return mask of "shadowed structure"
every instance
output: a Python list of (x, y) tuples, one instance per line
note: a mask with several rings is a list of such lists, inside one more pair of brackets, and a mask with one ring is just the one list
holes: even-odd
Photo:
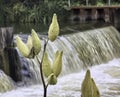
[(14, 45), (13, 40), (13, 28), (11, 27), (6, 27), (4, 28), (0, 28), (0, 69), (1, 69), (15, 81), (20, 81), (22, 77), (21, 76), (21, 64), (18, 54), (17, 50), (15, 49), (13, 43)]

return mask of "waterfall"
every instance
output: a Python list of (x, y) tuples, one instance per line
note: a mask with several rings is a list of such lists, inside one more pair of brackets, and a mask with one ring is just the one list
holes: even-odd
[(14, 82), (12, 81), (10, 77), (7, 76), (4, 72), (0, 70), (0, 92), (5, 92), (9, 90), (11, 90), (16, 87), (14, 87)]
[(114, 58), (116, 58), (120, 57), (120, 35), (119, 33), (114, 27), (110, 26), (111, 27), (107, 27), (93, 30), (89, 30), (84, 32), (80, 32), (72, 34), (59, 37), (55, 42), (49, 42), (47, 50), (49, 53), (49, 55), (53, 56), (53, 55), (57, 49), (62, 50), (63, 50), (64, 54), (63, 55), (63, 72), (61, 73), (68, 73), (78, 71), (80, 71), (80, 69), (83, 69), (96, 64), (100, 64), (104, 62), (108, 62), (110, 60)]
[[(48, 90), (48, 94), (53, 95), (50, 97), (57, 96), (61, 97), (66, 96), (70, 96), (77, 97), (81, 95), (80, 92), (80, 86), (82, 81), (84, 77), (85, 72), (80, 70), (82, 70), (88, 68), (94, 65), (97, 65), (91, 68), (90, 68), (92, 76), (94, 77), (101, 91), (101, 97), (106, 97), (104, 96), (110, 97), (113, 95), (117, 97), (119, 96), (119, 84), (118, 86), (119, 81), (120, 59), (111, 60), (113, 59), (114, 58), (120, 58), (120, 34), (114, 27), (111, 26), (107, 27), (96, 29), (86, 31), (82, 32), (78, 32), (71, 34), (60, 36), (53, 42), (49, 41), (47, 47), (46, 52), (47, 50), (50, 59), (52, 63), (56, 50), (63, 50), (63, 66), (61, 76), (63, 77), (60, 77), (58, 83), (55, 88), (51, 87), (50, 86)], [(16, 89), (16, 85), (11, 78), (6, 75), (1, 69), (0, 71), (0, 92), (5, 92), (5, 93), (0, 93), (0, 97), (14, 97), (18, 96), (27, 97), (31, 97), (29, 96), (35, 97), (39, 95), (42, 95), (43, 91), (42, 85), (37, 85), (26, 88), (20, 88)], [(10, 58), (10, 63), (13, 64), (10, 68), (14, 67), (17, 66), (19, 61), (12, 62), (12, 59), (16, 59), (15, 54), (13, 58), (13, 53), (18, 53), (22, 64), (21, 64), (20, 68), (21, 66), (22, 81), (29, 85), (31, 84), (35, 84), (40, 83), (41, 80), (40, 75), (39, 69), (39, 65), (36, 59), (27, 59), (20, 55), (19, 51), (14, 51), (16, 52), (9, 52), (8, 54)], [(29, 35), (20, 35), (25, 42), (28, 36)], [(44, 37), (40, 35), (40, 37), (42, 40), (42, 45), (43, 45), (45, 37)], [(42, 49), (38, 56), (41, 60), (42, 51)], [(23, 87), (23, 83), (18, 83), (17, 85), (22, 85)], [(8, 92), (5, 91), (12, 90), (14, 91)], [(13, 76), (16, 75), (12, 71)], [(112, 60), (113, 61), (109, 62), (108, 63), (108, 61)], [(17, 73), (18, 69), (15, 69)], [(102, 63), (107, 63), (105, 64), (100, 64)], [(75, 72), (79, 72), (80, 73), (75, 73)]]
[[(119, 33), (114, 27), (110, 26), (108, 27), (107, 27), (96, 29), (85, 31), (83, 32), (79, 32), (71, 34), (60, 36), (53, 42), (48, 41), (47, 49), (48, 55), (51, 61), (54, 57), (56, 50), (63, 50), (63, 66), (61, 76), (67, 74), (80, 71), (94, 65), (104, 63), (114, 58), (119, 58), (120, 56), (120, 35)], [(30, 71), (32, 75), (31, 77), (34, 81), (36, 83), (40, 82), (39, 66), (37, 63), (36, 59), (31, 59), (33, 60), (29, 60), (29, 73)], [(41, 57), (41, 53), (40, 52), (39, 57)]]
[(120, 35), (119, 33), (114, 27), (110, 26), (112, 27), (107, 27), (99, 29), (91, 30), (83, 32), (78, 33), (71, 35), (65, 37), (71, 44), (72, 45), (74, 46), (76, 50), (79, 55), (79, 59), (83, 62), (84, 67), (87, 67), (93, 65), (98, 64), (109, 61), (110, 60), (114, 58), (116, 58), (120, 57), (120, 37), (119, 39)]

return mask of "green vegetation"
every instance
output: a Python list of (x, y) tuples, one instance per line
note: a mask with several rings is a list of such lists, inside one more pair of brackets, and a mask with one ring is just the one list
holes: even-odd
[(51, 18), (49, 17), (52, 17), (53, 13), (56, 13), (58, 15), (59, 19), (59, 22), (62, 18), (63, 20), (68, 14), (69, 16), (69, 12), (68, 10), (70, 6), (81, 6), (92, 5), (96, 5), (100, 6), (103, 5), (107, 5), (111, 4), (118, 5), (120, 4), (120, 0), (89, 0), (58, 0), (51, 0), (53, 1), (45, 0), (14, 0), (0, 0), (0, 14), (1, 12), (0, 19), (0, 23), (9, 23), (13, 22), (18, 23), (39, 23), (50, 24)]
[(61, 19), (61, 15), (63, 19), (64, 16), (62, 15), (67, 12), (66, 8), (67, 4), (67, 2), (63, 2), (63, 0), (58, 0), (60, 1), (53, 0), (52, 2), (48, 2), (48, 0), (43, 0), (45, 1), (39, 0), (33, 0), (35, 1), (29, 0), (9, 0), (11, 1), (5, 0), (0, 0), (0, 13), (3, 13), (0, 16), (0, 21), (1, 23), (5, 22), (9, 23), (7, 22), (11, 22), (28, 23), (40, 23), (49, 24), (51, 20), (50, 16), (51, 18), (53, 14), (54, 13), (58, 14), (59, 19)]

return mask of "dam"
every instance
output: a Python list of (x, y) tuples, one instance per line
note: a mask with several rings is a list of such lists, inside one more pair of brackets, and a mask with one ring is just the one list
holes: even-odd
[(104, 21), (105, 23), (109, 23), (114, 26), (119, 30), (120, 30), (120, 18), (119, 20), (120, 14), (120, 6), (80, 6), (78, 7), (71, 7), (71, 14), (70, 19), (73, 21), (85, 22), (86, 21)]

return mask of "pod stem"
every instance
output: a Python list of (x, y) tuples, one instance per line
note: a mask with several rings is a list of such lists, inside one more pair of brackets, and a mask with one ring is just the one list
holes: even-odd
[(43, 52), (41, 62), (38, 57), (39, 56), (35, 56), (37, 57), (37, 60), (40, 66), (40, 73), (43, 87), (44, 91), (44, 96), (42, 97), (47, 97), (47, 89), (48, 85), (46, 85), (43, 73), (42, 69), (42, 65), (45, 51), (46, 51), (46, 47), (48, 43), (49, 39), (45, 40), (45, 42), (43, 48)]

